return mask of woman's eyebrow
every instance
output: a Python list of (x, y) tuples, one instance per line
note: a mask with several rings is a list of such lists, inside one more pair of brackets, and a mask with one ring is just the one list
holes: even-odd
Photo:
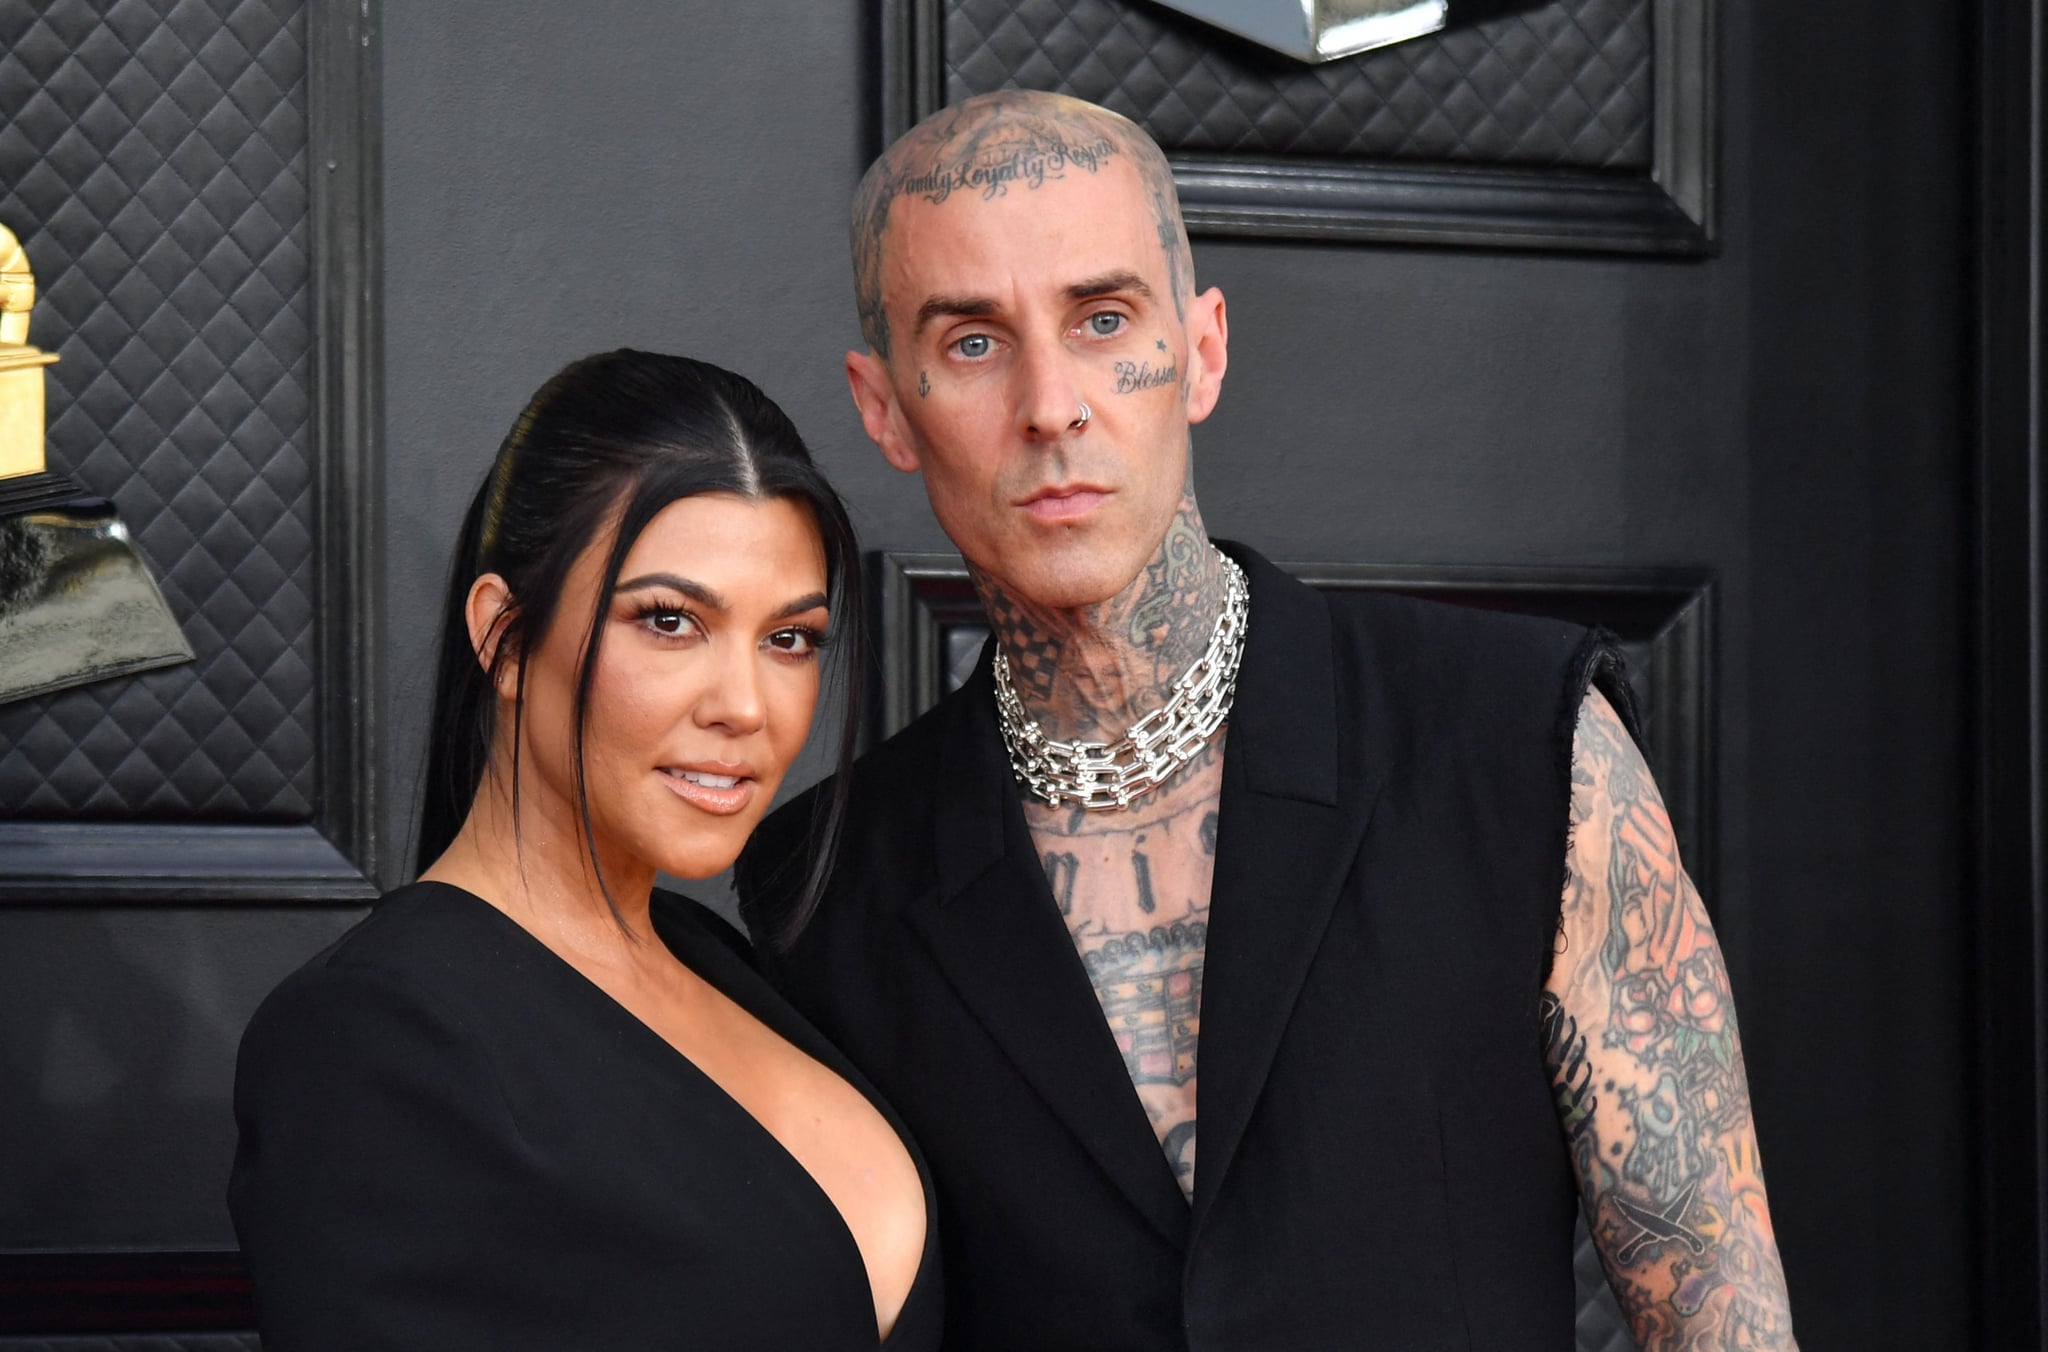
[[(724, 613), (730, 610), (730, 604), (720, 593), (702, 584), (671, 573), (654, 573), (640, 576), (618, 583), (614, 590), (618, 595), (657, 588), (667, 588), (681, 593), (712, 611)], [(829, 598), (824, 592), (811, 592), (782, 605), (771, 617), (780, 620), (812, 610), (829, 607)]]
[(615, 593), (627, 593), (663, 587), (678, 591), (711, 610), (725, 612), (730, 608), (726, 599), (714, 590), (700, 583), (669, 573), (655, 573), (641, 576), (616, 584)]
[(829, 607), (827, 594), (820, 592), (813, 592), (792, 601), (780, 608), (773, 618), (780, 619), (788, 618), (811, 610)]

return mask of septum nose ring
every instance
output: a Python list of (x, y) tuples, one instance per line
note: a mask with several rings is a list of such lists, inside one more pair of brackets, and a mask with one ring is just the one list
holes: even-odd
[(1068, 425), (1068, 430), (1078, 431), (1084, 428), (1092, 418), (1092, 411), (1087, 403), (1084, 401), (1079, 404), (1079, 416)]

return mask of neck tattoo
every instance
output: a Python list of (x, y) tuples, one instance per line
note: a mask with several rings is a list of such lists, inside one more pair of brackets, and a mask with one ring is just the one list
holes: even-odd
[(1050, 738), (1028, 713), (1016, 691), (1006, 653), (998, 643), (993, 665), (999, 722), (1014, 773), (1023, 789), (1057, 808), (1063, 800), (1091, 811), (1121, 809), (1163, 784), (1199, 753), (1229, 716), (1247, 628), (1249, 591), (1243, 569), (1219, 551), (1214, 552), (1226, 580), (1226, 599), (1206, 649), (1176, 681), (1167, 704), (1131, 725), (1116, 741), (1061, 741)]

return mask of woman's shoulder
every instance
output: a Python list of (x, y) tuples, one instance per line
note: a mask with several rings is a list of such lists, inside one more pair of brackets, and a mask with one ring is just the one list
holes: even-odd
[(260, 1006), (250, 1024), (252, 1034), (282, 1034), (305, 1028), (388, 1021), (395, 1016), (433, 1017), (450, 1024), (466, 1022), (461, 1013), (480, 997), (490, 1002), (507, 998), (502, 982), (512, 923), (480, 898), (440, 883), (413, 883), (387, 894), (374, 903), (369, 914), (281, 981)]

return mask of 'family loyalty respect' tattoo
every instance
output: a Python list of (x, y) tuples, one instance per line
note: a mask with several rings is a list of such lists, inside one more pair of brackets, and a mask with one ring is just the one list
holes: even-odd
[(1156, 369), (1148, 362), (1133, 362), (1120, 359), (1114, 366), (1116, 376), (1115, 391), (1122, 395), (1161, 387), (1174, 383), (1178, 378), (1177, 362)]
[(1074, 100), (1028, 91), (1006, 91), (980, 96), (934, 114), (889, 148), (864, 175), (855, 195), (850, 224), (858, 308), (863, 336), (879, 357), (891, 357), (890, 327), (882, 295), (883, 245), (893, 204), (904, 197), (935, 205), (992, 200), (1006, 196), (1013, 187), (1033, 192), (1078, 172), (1093, 175), (1119, 159), (1132, 165), (1150, 202), (1176, 316), (1184, 320), (1193, 284), (1192, 264), (1174, 190), (1171, 166), (1151, 141), (1122, 118)]
[(1103, 136), (1071, 140), (1055, 131), (1040, 129), (978, 147), (967, 159), (934, 161), (922, 172), (905, 175), (898, 186), (899, 193), (918, 196), (934, 205), (942, 204), (957, 191), (978, 193), (985, 201), (1005, 194), (1013, 184), (1036, 190), (1048, 180), (1062, 178), (1070, 165), (1094, 174), (1117, 149), (1116, 143)]

